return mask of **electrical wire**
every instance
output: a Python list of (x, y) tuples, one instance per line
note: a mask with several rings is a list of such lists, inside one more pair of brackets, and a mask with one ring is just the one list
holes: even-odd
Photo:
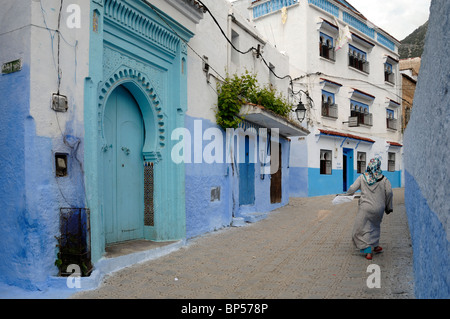
[[(75, 41), (75, 44), (71, 44), (68, 42), (60, 31), (62, 14), (62, 9), (64, 5), (64, 0), (60, 0), (60, 5), (58, 13), (57, 22), (57, 29), (50, 29), (47, 23), (46, 14), (47, 14), (42, 5), (42, 1), (40, 1), (40, 6), (45, 27), (34, 25), (35, 27), (44, 28), (49, 32), (51, 43), (52, 57), (53, 63), (57, 71), (57, 94), (60, 95), (61, 84), (62, 76), (62, 72), (60, 60), (61, 52), (61, 39), (68, 45), (74, 48), (75, 62), (75, 84), (76, 82), (77, 56), (78, 40)], [(79, 141), (74, 145), (68, 142), (66, 136), (63, 132), (59, 121), (58, 112), (55, 112), (56, 122), (62, 138), (64, 144), (72, 150), (74, 155), (75, 160), (79, 163), (82, 174), (84, 173), (83, 165), (77, 156), (79, 144)], [(74, 205), (71, 205), (64, 194), (61, 188), (59, 183), (59, 179), (57, 177), (56, 182), (61, 196), (67, 205), (67, 206), (74, 207)], [(57, 55), (55, 60), (54, 40), (57, 34)], [(83, 190), (84, 196), (84, 201), (86, 201), (86, 192), (84, 188), (84, 183), (82, 183)]]
[(228, 37), (218, 22), (214, 15), (206, 5), (200, 0), (195, 0), (198, 2), (203, 6), (205, 11), (208, 12), (211, 17), (215, 23), (218, 27), (224, 37), (234, 50), (241, 54), (245, 55), (246, 54), (250, 52), (253, 52), (257, 54), (272, 74), (277, 78), (281, 80), (288, 78), (290, 79), (290, 84), (292, 89), (293, 82), (292, 84), (293, 80), (292, 78), (289, 74), (284, 76), (280, 76), (271, 68), (269, 64), (264, 58), (261, 53), (259, 49), (252, 46), (246, 51), (242, 51), (235, 47), (231, 40)]

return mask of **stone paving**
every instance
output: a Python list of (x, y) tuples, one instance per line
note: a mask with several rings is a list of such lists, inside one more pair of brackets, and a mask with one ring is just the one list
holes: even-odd
[[(266, 298), (275, 299), (335, 298), (348, 299), (414, 299), (412, 260), (412, 249), (404, 203), (404, 189), (394, 189), (394, 212), (383, 219), (380, 244), (385, 252), (375, 255), (372, 261), (367, 261), (352, 244), (351, 233), (357, 210), (357, 200), (339, 205), (331, 205), (334, 195), (310, 198), (292, 198), (288, 205), (272, 212), (264, 220), (241, 227), (229, 227), (191, 240), (182, 248), (163, 257), (132, 266), (107, 276), (99, 289), (77, 293), (71, 298), (165, 298), (262, 299)], [(381, 288), (368, 288), (367, 279), (374, 273), (366, 271), (371, 264), (378, 265), (381, 273)]]

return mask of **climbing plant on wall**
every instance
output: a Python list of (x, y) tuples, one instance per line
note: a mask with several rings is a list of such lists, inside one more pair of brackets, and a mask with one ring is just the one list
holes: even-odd
[(238, 117), (242, 105), (249, 103), (257, 104), (277, 114), (287, 118), (289, 113), (292, 109), (292, 105), (278, 92), (273, 88), (268, 85), (263, 87), (259, 86), (255, 75), (247, 71), (241, 75), (234, 74), (233, 76), (227, 75), (225, 79), (222, 83), (218, 83), (217, 87), (218, 91), (218, 109), (216, 113), (216, 123), (223, 128), (237, 128), (242, 119)]

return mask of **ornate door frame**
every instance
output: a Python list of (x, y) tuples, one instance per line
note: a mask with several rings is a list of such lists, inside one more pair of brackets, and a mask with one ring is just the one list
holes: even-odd
[(91, 25), (89, 77), (85, 80), (85, 131), (86, 136), (85, 159), (85, 169), (86, 187), (89, 194), (87, 199), (91, 212), (91, 255), (94, 262), (102, 257), (105, 247), (103, 200), (101, 183), (102, 179), (101, 159), (107, 145), (104, 140), (103, 127), (103, 117), (105, 105), (109, 95), (117, 86), (122, 85), (132, 94), (139, 106), (144, 120), (145, 134), (143, 153), (144, 157), (142, 165), (151, 168), (152, 195), (144, 197), (152, 202), (152, 207), (146, 204), (146, 213), (155, 214), (150, 218), (145, 218), (144, 238), (157, 241), (179, 240), (185, 237), (184, 164), (175, 164), (171, 159), (171, 149), (170, 132), (177, 127), (184, 127), (184, 117), (187, 107), (187, 53), (186, 44), (193, 34), (163, 12), (138, 0), (91, 0)]

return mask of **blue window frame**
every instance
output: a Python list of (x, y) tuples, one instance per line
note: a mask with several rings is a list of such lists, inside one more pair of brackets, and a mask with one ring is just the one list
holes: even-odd
[(329, 36), (326, 34), (322, 32), (320, 32), (320, 48), (319, 46), (320, 52), (320, 56), (329, 60), (335, 61), (334, 46), (334, 41), (333, 37)]
[(394, 111), (389, 109), (387, 109), (386, 112), (387, 112), (386, 115), (388, 119), (394, 119)]
[(322, 101), (324, 101), (328, 103), (333, 104), (335, 103), (335, 94), (327, 91), (326, 90), (322, 90)]
[(350, 105), (351, 117), (357, 117), (358, 119), (358, 124), (372, 125), (372, 115), (369, 111), (369, 105), (350, 99)]
[(367, 53), (349, 44), (349, 66), (357, 69), (366, 73), (369, 73), (369, 64), (367, 60)]
[(327, 91), (326, 90), (322, 90), (322, 116), (333, 118), (338, 118), (337, 107), (335, 104), (335, 94)]

